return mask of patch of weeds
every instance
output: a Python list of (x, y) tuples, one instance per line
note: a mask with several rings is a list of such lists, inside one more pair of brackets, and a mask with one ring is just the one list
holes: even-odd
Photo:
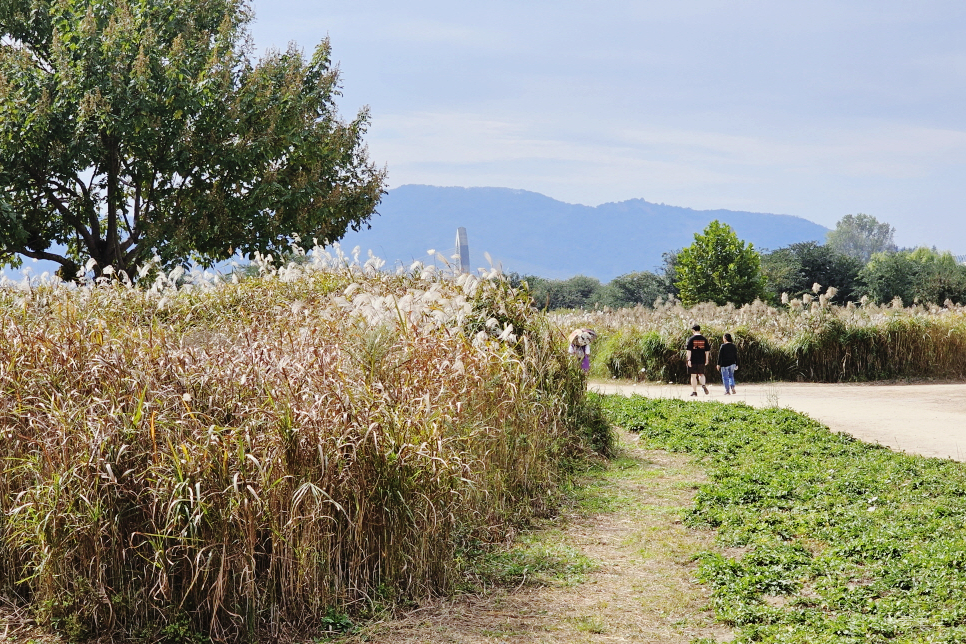
[(505, 586), (530, 585), (570, 585), (582, 582), (586, 574), (596, 568), (595, 562), (575, 549), (566, 545), (546, 542), (546, 536), (542, 534), (541, 538), (525, 537), (508, 549), (484, 554), (478, 568), (479, 575), (492, 583)]
[(130, 641), (148, 644), (211, 644), (211, 638), (203, 633), (199, 632), (187, 614), (182, 613), (171, 618), (164, 624), (153, 622), (142, 626), (132, 632)]
[(573, 623), (575, 630), (580, 632), (584, 632), (596, 634), (603, 634), (607, 632), (606, 626), (603, 620), (598, 616), (585, 616), (581, 617), (568, 619)]
[(575, 487), (569, 492), (575, 507), (581, 514), (590, 515), (613, 512), (617, 511), (626, 506), (628, 499), (622, 494), (615, 483), (613, 473), (615, 468), (619, 467), (621, 461), (631, 461), (623, 458), (615, 462), (611, 468), (594, 471), (592, 477), (588, 477), (580, 484)]
[(602, 406), (602, 397), (598, 394), (591, 392), (586, 395), (583, 405), (577, 408), (578, 415), (577, 422), (582, 431), (585, 440), (596, 453), (605, 458), (610, 458), (616, 455), (618, 446), (617, 437), (606, 416)]
[(211, 644), (210, 638), (196, 630), (187, 616), (182, 615), (166, 625), (159, 630), (154, 640), (155, 644)]
[(640, 459), (629, 456), (625, 453), (619, 453), (606, 467), (593, 471), (591, 476), (586, 477), (569, 492), (577, 510), (586, 516), (604, 513), (625, 512), (638, 509), (642, 501), (639, 496), (621, 489), (621, 483), (629, 481), (645, 484), (666, 470), (648, 469), (648, 464)]
[(355, 631), (356, 627), (353, 621), (344, 613), (340, 612), (333, 608), (330, 608), (320, 621), (319, 627), (322, 632), (320, 636), (315, 640), (318, 642), (325, 642), (351, 633)]
[(897, 453), (838, 434), (801, 414), (781, 409), (755, 409), (745, 405), (616, 397), (604, 400), (612, 422), (639, 433), (641, 446), (692, 454), (706, 469), (710, 481), (700, 488), (685, 522), (693, 526), (717, 529), (719, 544), (733, 549), (732, 556), (710, 552), (699, 557), (699, 577), (712, 588), (711, 605), (720, 620), (737, 628), (737, 642), (966, 642), (966, 612), (960, 599), (966, 594), (966, 464)]

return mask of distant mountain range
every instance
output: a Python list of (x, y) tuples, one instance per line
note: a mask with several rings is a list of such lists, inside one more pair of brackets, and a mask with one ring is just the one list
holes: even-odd
[(432, 262), (426, 250), (433, 249), (447, 257), (454, 253), (457, 227), (467, 228), (472, 268), (488, 266), (483, 254), (488, 251), (493, 261), (501, 263), (504, 271), (561, 279), (580, 274), (608, 281), (615, 276), (635, 271), (656, 269), (661, 263), (663, 253), (685, 247), (693, 241), (693, 235), (715, 219), (731, 226), (742, 240), (752, 242), (757, 249), (774, 249), (801, 241), (824, 241), (827, 228), (795, 216), (722, 210), (700, 210), (646, 202), (642, 198), (592, 207), (565, 203), (534, 192), (502, 188), (472, 188), (405, 185), (389, 191), (371, 222), (372, 229), (349, 234), (340, 242), (345, 252), (357, 245), (361, 247), (363, 259), (369, 249), (390, 264), (400, 262), (407, 266), (415, 259)]

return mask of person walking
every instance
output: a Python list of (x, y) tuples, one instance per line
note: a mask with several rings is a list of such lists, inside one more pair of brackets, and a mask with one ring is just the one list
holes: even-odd
[(569, 353), (577, 356), (580, 361), (580, 365), (584, 373), (589, 373), (590, 367), (590, 345), (597, 335), (593, 330), (584, 328), (573, 330), (568, 336), (569, 344)]
[(710, 359), (710, 347), (708, 341), (700, 332), (700, 325), (696, 324), (692, 328), (693, 334), (688, 340), (686, 346), (688, 371), (692, 387), (692, 396), (697, 396), (697, 387), (699, 382), (705, 394), (710, 393), (706, 385), (706, 367)]
[(738, 367), (738, 355), (737, 348), (730, 333), (724, 333), (724, 341), (719, 350), (717, 368), (721, 374), (722, 380), (726, 395), (735, 394), (735, 383), (734, 374)]

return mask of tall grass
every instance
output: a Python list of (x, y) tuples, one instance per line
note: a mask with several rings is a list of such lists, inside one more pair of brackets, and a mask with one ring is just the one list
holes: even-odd
[(77, 639), (108, 634), (152, 636), (177, 623), (220, 641), (272, 641), (291, 629), (310, 629), (332, 610), (351, 611), (374, 603), (447, 591), (460, 577), (458, 550), (469, 539), (497, 540), (529, 517), (550, 511), (568, 460), (612, 445), (606, 424), (584, 401), (582, 373), (565, 355), (565, 339), (498, 276), (445, 278), (422, 266), (395, 276), (337, 261), (276, 270), (264, 262), (263, 277), (231, 283), (164, 275), (150, 291), (115, 282), (82, 286), (49, 285), (0, 289), (0, 591), (8, 601), (32, 607), (39, 619)]
[(777, 308), (759, 302), (739, 308), (704, 304), (688, 309), (673, 301), (653, 308), (641, 308), (552, 314), (553, 321), (564, 330), (580, 326), (594, 328), (598, 333), (591, 373), (599, 377), (633, 378), (660, 381), (683, 381), (686, 377), (683, 348), (691, 325), (698, 322), (713, 345), (712, 365), (724, 333), (731, 332), (740, 353), (739, 380), (746, 381), (795, 380), (821, 382), (860, 381), (900, 378), (966, 378), (966, 307), (956, 305), (903, 307), (898, 303), (881, 307), (873, 304), (833, 306), (824, 295), (817, 298), (806, 297)]

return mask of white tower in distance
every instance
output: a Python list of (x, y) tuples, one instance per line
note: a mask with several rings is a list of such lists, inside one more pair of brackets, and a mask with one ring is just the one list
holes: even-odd
[(456, 244), (456, 249), (459, 260), (460, 273), (467, 273), (471, 271), (470, 267), (469, 250), (467, 234), (465, 227), (460, 227), (457, 229)]

